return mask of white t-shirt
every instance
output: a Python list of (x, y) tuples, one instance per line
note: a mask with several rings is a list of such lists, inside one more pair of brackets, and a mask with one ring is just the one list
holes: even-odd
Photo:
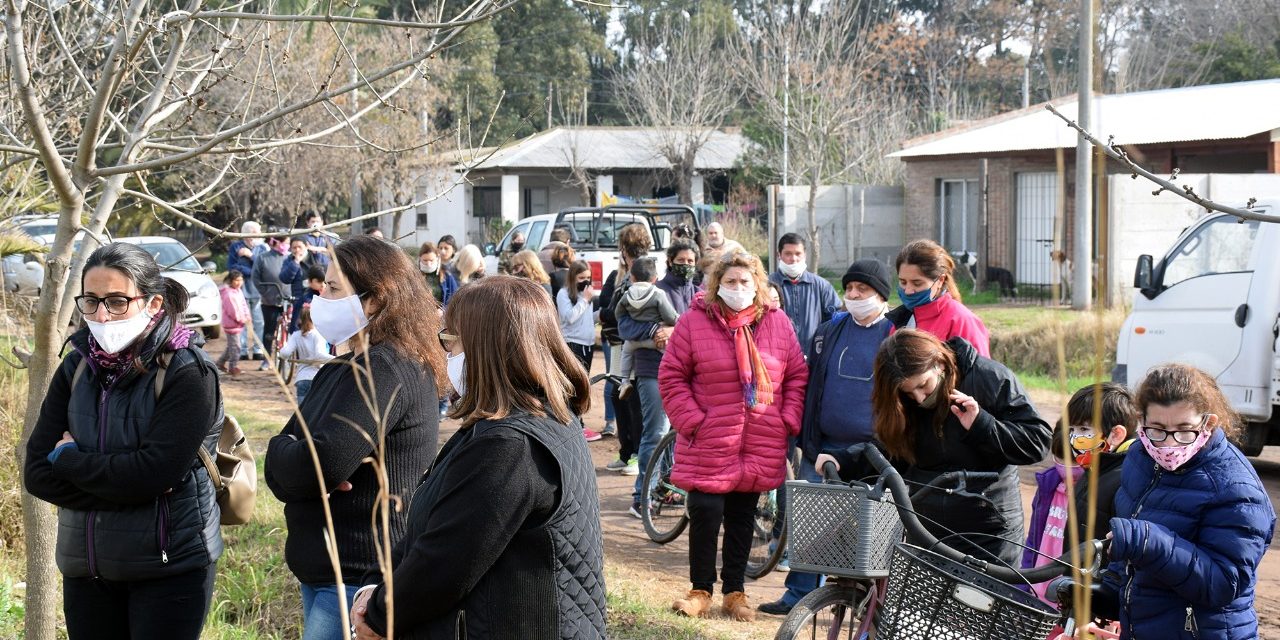
[(295, 381), (312, 380), (316, 376), (321, 365), (334, 357), (328, 351), (329, 346), (315, 329), (305, 335), (301, 330), (295, 331), (290, 335), (286, 343), (280, 350), (280, 356), (289, 357), (306, 362), (298, 363)]

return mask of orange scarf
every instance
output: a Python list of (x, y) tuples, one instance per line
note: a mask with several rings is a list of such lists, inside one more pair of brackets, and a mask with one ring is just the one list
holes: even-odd
[(764, 405), (772, 405), (774, 400), (774, 388), (766, 368), (759, 354), (751, 326), (755, 322), (758, 311), (757, 306), (753, 305), (737, 312), (724, 308), (724, 318), (734, 337), (736, 355), (740, 378), (744, 391), (744, 401), (749, 409), (755, 408), (757, 404)]

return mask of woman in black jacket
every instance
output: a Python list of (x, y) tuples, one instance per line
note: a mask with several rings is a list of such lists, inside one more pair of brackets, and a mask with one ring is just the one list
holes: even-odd
[(392, 574), (377, 574), (356, 598), (354, 616), (358, 638), (471, 638), (529, 640), (605, 637), (605, 605), (602, 539), (595, 471), (576, 417), (589, 409), (590, 395), (588, 376), (561, 337), (554, 309), (541, 287), (522, 279), (497, 275), (461, 289), (447, 309), (441, 340), (450, 349), (449, 378), (460, 396), (450, 414), (464, 425), (445, 445), (411, 500), (406, 534), (391, 553)]
[[(359, 236), (336, 244), (322, 293), (313, 298), (309, 311), (317, 332), (344, 353), (322, 366), (297, 414), (269, 443), (265, 464), (265, 482), (284, 504), (288, 535), (285, 547), (286, 562), (301, 584), (305, 640), (324, 640), (349, 637), (349, 626), (343, 624), (341, 611), (349, 606), (363, 576), (378, 566), (379, 550), (397, 541), (405, 530), (406, 512), (380, 498), (383, 487), (379, 480), (380, 466), (392, 501), (408, 502), (418, 479), (430, 465), (437, 450), (440, 390), (445, 382), (444, 352), (435, 336), (439, 329), (439, 309), (415, 265), (395, 246), (371, 236)], [(337, 558), (329, 556), (325, 537), (333, 541)], [(318, 469), (307, 440), (309, 434), (318, 458)], [(332, 516), (332, 530), (327, 523), (325, 501)]]
[[(967, 534), (968, 542), (952, 537), (947, 542), (968, 554), (1017, 567), (1023, 535), (1023, 514), (1016, 466), (1039, 463), (1049, 452), (1051, 428), (1035, 411), (1017, 378), (1004, 365), (979, 355), (972, 345), (958, 336), (944, 343), (928, 332), (907, 329), (896, 332), (883, 342), (875, 358), (872, 400), (876, 438), (909, 483), (927, 483), (945, 472), (962, 470), (1000, 473), (996, 482), (969, 484), (968, 490), (983, 493), (989, 500), (935, 492), (914, 505), (928, 529), (940, 538), (954, 533)], [(848, 452), (828, 452), (819, 455), (814, 465), (820, 469), (825, 461), (832, 460), (846, 470), (841, 475), (858, 476)]]
[[(200, 446), (212, 453), (224, 418), (216, 368), (200, 348), (199, 335), (178, 322), (189, 297), (183, 285), (162, 276), (154, 258), (133, 244), (115, 243), (99, 248), (87, 259), (76, 304), (87, 325), (67, 339), (72, 349), (55, 372), (26, 449), (24, 480), (29, 493), (59, 507), (56, 560), (63, 577), (63, 605), (70, 639), (198, 639), (213, 589), (217, 560), (223, 549), (213, 485), (198, 456)], [(164, 385), (157, 389), (156, 376), (161, 367), (166, 369)]]

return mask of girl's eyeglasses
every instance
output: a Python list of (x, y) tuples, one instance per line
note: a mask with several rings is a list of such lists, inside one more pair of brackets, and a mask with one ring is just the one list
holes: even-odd
[(1152, 442), (1163, 442), (1171, 436), (1177, 444), (1188, 445), (1194, 443), (1203, 431), (1208, 419), (1208, 413), (1201, 420), (1198, 426), (1195, 430), (1169, 430), (1153, 427), (1143, 426), (1143, 431), (1147, 437)]

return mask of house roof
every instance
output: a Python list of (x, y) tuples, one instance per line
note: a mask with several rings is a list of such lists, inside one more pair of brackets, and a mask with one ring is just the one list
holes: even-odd
[[(1280, 79), (1266, 80), (1096, 96), (1091, 109), (1090, 131), (1102, 141), (1113, 135), (1118, 144), (1136, 145), (1240, 139), (1262, 133), (1280, 131)], [(1041, 104), (979, 121), (907, 142), (903, 149), (888, 156), (906, 159), (934, 156), (1075, 148), (1077, 137), (1074, 131)], [(1078, 99), (1073, 95), (1051, 101), (1066, 117), (1077, 120)]]
[[(664, 136), (671, 135), (658, 127), (556, 127), (515, 142), (506, 147), (473, 149), (452, 152), (447, 159), (458, 164), (471, 165), (470, 170), (497, 169), (568, 169), (577, 166), (594, 171), (618, 169), (658, 170), (670, 168), (670, 164), (659, 152)], [(711, 129), (702, 129), (707, 141), (696, 154), (694, 169), (702, 171), (726, 170), (733, 168), (749, 142), (740, 133)]]

